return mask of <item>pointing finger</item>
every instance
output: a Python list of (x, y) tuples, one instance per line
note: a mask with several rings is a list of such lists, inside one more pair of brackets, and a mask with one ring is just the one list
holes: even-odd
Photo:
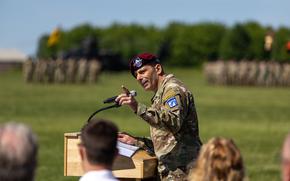
[(127, 94), (128, 96), (130, 93), (130, 92), (123, 84), (122, 86), (123, 92)]

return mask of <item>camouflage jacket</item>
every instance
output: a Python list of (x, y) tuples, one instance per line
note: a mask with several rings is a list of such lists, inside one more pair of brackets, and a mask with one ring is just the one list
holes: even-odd
[(144, 138), (137, 138), (137, 145), (146, 149), (153, 147), (155, 153), (158, 159), (158, 169), (159, 173), (162, 173), (176, 170), (178, 168), (185, 168), (187, 164), (195, 159), (201, 146), (201, 142), (199, 137), (198, 120), (193, 97), (192, 93), (186, 88), (182, 82), (177, 79), (171, 74), (168, 74), (165, 78), (152, 99), (152, 105), (148, 107), (140, 103), (138, 105), (137, 114), (150, 125), (150, 132), (151, 140)]

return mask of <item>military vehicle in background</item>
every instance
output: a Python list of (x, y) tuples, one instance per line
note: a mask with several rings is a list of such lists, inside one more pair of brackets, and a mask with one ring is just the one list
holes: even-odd
[(121, 58), (120, 54), (114, 52), (110, 50), (104, 49), (100, 49), (98, 45), (98, 42), (96, 38), (91, 36), (88, 36), (83, 40), (81, 44), (77, 47), (72, 48), (66, 51), (62, 51), (57, 55), (57, 59), (67, 60), (72, 59), (77, 61), (81, 59), (85, 59), (89, 61), (92, 60), (99, 60), (102, 66), (102, 70), (120, 71), (128, 68), (127, 63)]

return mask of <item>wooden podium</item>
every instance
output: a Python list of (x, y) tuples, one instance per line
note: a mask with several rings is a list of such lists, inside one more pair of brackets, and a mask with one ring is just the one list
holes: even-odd
[[(146, 151), (142, 150), (139, 150), (130, 158), (120, 155), (116, 159), (113, 166), (113, 173), (116, 178), (123, 180), (142, 180), (147, 178), (156, 177), (157, 158), (152, 156), (148, 155)], [(83, 175), (83, 171), (81, 165), (81, 160), (78, 149), (78, 144), (80, 141), (80, 134), (77, 132), (73, 133), (65, 133), (64, 136), (64, 176), (79, 176)]]

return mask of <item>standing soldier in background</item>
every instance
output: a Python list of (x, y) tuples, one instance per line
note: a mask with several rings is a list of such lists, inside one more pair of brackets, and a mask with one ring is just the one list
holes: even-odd
[(34, 68), (35, 70), (35, 65), (32, 60), (33, 59), (29, 59), (25, 61), (23, 65), (23, 74), (25, 82), (32, 82), (33, 78)]
[(261, 86), (265, 85), (265, 83), (267, 72), (267, 64), (263, 61), (261, 62), (259, 62), (259, 73), (257, 79), (257, 85)]
[(147, 150), (154, 150), (155, 153), (158, 159), (158, 172), (162, 181), (176, 181), (185, 180), (186, 176), (186, 167), (191, 161), (195, 160), (202, 144), (199, 137), (198, 122), (193, 96), (192, 94), (181, 81), (177, 79), (171, 74), (165, 74), (164, 70), (156, 56), (148, 53), (143, 53), (133, 58), (130, 63), (130, 69), (132, 74), (145, 90), (146, 91), (153, 91), (155, 94), (152, 99), (152, 105), (149, 107), (136, 101), (134, 97), (130, 95), (128, 89), (124, 88), (124, 93), (119, 95), (115, 101), (121, 105), (127, 105), (139, 116), (150, 125), (151, 140), (146, 138), (134, 137), (124, 133), (119, 133), (119, 140), (123, 142), (141, 147)]
[(93, 59), (95, 60), (91, 60), (89, 63), (88, 79), (89, 83), (94, 83), (96, 82), (101, 70), (101, 64), (99, 60)]
[(87, 60), (83, 59), (82, 59), (78, 61), (78, 65), (77, 78), (77, 82), (82, 83), (86, 82), (87, 78), (88, 70)]
[(77, 67), (78, 63), (77, 61), (73, 59), (69, 59), (68, 61), (67, 59), (67, 66), (66, 77), (66, 81), (70, 83), (74, 83), (76, 80)]
[(239, 63), (238, 78), (238, 84), (241, 85), (246, 85), (246, 81), (248, 72), (248, 62), (244, 60), (241, 60)]
[(255, 85), (257, 81), (258, 71), (258, 67), (257, 62), (253, 61), (252, 61), (248, 63), (248, 71), (247, 80), (247, 84), (245, 85)]
[(233, 85), (237, 83), (238, 67), (238, 63), (236, 61), (232, 60), (231, 60), (227, 62), (227, 85)]
[(37, 61), (35, 68), (35, 76), (34, 80), (37, 82), (43, 83), (45, 82), (45, 78), (47, 70), (47, 64), (45, 60), (41, 60)]
[(281, 77), (282, 81), (281, 82), (283, 83), (280, 83), (284, 86), (290, 86), (290, 64), (288, 63), (284, 63)]
[(47, 82), (49, 83), (53, 83), (55, 81), (54, 77), (56, 66), (56, 62), (54, 60), (50, 60), (48, 61), (47, 62), (47, 69), (46, 73), (47, 77)]
[(64, 83), (66, 79), (66, 66), (64, 61), (59, 59), (56, 60), (56, 64), (55, 75), (54, 73), (55, 78), (54, 78), (56, 83)]

